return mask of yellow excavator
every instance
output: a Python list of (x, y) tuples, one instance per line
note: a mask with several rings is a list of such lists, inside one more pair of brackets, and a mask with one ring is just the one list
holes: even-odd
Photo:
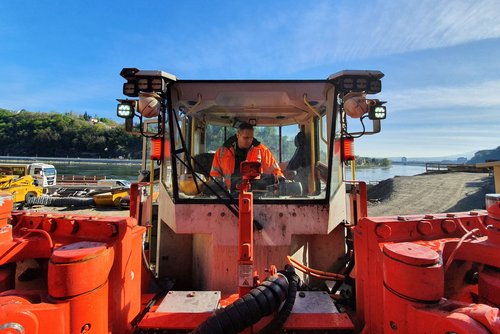
[(0, 175), (0, 190), (5, 192), (12, 193), (14, 203), (27, 201), (30, 198), (35, 197), (40, 197), (43, 193), (43, 189), (41, 186), (37, 185), (32, 176), (28, 175), (24, 176), (10, 175)]

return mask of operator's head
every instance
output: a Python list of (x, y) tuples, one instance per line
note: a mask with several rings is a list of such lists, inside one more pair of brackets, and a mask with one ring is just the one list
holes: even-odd
[(244, 149), (248, 149), (252, 145), (254, 133), (254, 130), (252, 125), (248, 123), (243, 123), (239, 125), (238, 130), (236, 135), (237, 137), (237, 141), (238, 147)]

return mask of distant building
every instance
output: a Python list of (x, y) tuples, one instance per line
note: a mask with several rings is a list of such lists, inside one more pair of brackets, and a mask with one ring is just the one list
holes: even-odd
[(457, 159), (457, 163), (460, 164), (464, 164), (469, 160), (465, 157), (460, 157), (458, 158)]

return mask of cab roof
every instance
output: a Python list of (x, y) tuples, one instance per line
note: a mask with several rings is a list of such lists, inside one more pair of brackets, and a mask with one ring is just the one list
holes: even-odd
[(304, 80), (282, 81), (270, 80), (266, 81), (260, 80), (247, 81), (227, 80), (223, 81), (217, 80), (179, 80), (171, 84), (171, 96), (173, 108), (196, 118), (210, 123), (225, 124), (232, 124), (236, 121), (243, 121), (247, 122), (254, 119), (257, 125), (285, 125), (303, 122), (313, 115), (322, 114), (326, 111), (328, 89), (334, 87), (332, 83), (326, 80)]

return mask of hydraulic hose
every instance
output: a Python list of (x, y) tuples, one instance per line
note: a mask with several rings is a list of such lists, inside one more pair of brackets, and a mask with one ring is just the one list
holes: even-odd
[(286, 274), (279, 273), (266, 279), (262, 284), (234, 302), (225, 308), (217, 310), (213, 315), (191, 332), (191, 334), (229, 334), (238, 333), (242, 331), (246, 328), (258, 322), (259, 320), (277, 310), (289, 294), (289, 280)]
[(277, 316), (265, 327), (258, 334), (270, 334), (277, 333), (284, 324), (290, 315), (295, 302), (297, 290), (298, 290), (300, 281), (299, 277), (296, 274), (294, 268), (290, 265), (285, 266), (285, 271), (279, 272), (286, 276), (289, 282), (288, 292), (287, 296), (283, 305), (279, 311)]

